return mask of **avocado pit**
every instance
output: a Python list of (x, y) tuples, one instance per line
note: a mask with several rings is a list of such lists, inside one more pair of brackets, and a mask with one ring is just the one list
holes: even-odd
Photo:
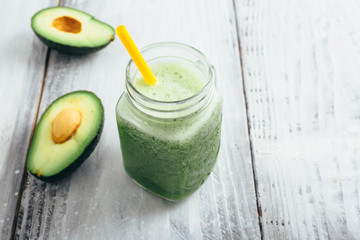
[(59, 17), (53, 20), (52, 25), (55, 28), (60, 31), (68, 33), (72, 33), (76, 34), (81, 32), (81, 22), (78, 21), (78, 20), (71, 17), (65, 16), (61, 16), (63, 17)]
[(80, 112), (76, 109), (72, 108), (67, 108), (58, 113), (57, 115), (52, 123), (52, 138), (55, 143), (62, 143), (67, 141), (68, 140), (73, 136), (80, 125), (82, 117)]

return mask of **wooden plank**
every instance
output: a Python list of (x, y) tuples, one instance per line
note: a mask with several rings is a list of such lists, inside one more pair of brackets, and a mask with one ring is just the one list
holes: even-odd
[(218, 78), (217, 85), (224, 97), (224, 119), (221, 148), (218, 162), (212, 175), (196, 193), (187, 200), (177, 203), (170, 203), (148, 193), (133, 183), (123, 170), (115, 117), (115, 105), (124, 88), (124, 79), (125, 67), (129, 57), (118, 39), (104, 50), (93, 55), (78, 57), (55, 53), (51, 55), (41, 107), (41, 113), (49, 103), (66, 92), (79, 89), (85, 89), (93, 91), (101, 98), (105, 107), (105, 125), (101, 141), (93, 154), (71, 177), (54, 184), (45, 184), (29, 176), (24, 189), (16, 233), (16, 239), (38, 238), (43, 239), (152, 239), (260, 239), (251, 160), (243, 94), (233, 5), (233, 1), (159, 1), (114, 1), (65, 1), (64, 5), (79, 8), (114, 26), (125, 24), (140, 47), (159, 41), (179, 41), (195, 46), (204, 52), (216, 67)]
[(357, 1), (269, 1), (258, 0), (254, 1), (236, 1), (237, 16), (239, 27), (246, 99), (248, 104), (248, 118), (251, 129), (250, 137), (252, 142), (259, 201), (262, 212), (261, 222), (265, 239), (359, 239), (360, 235), (360, 156), (360, 94), (360, 71), (357, 64), (360, 62), (359, 5)]
[(49, 4), (42, 1), (21, 2), (17, 1), (3, 1), (1, 5), (3, 10), (0, 16), (0, 22), (3, 23), (1, 28), (0, 47), (0, 104), (1, 108), (0, 127), (0, 180), (1, 184), (0, 205), (0, 239), (9, 239), (11, 235), (15, 212), (19, 196), (20, 187), (24, 171), (27, 148), (35, 119), (43, 75), (47, 48), (42, 44), (39, 41), (33, 33), (30, 24), (31, 16), (38, 10), (49, 6)]

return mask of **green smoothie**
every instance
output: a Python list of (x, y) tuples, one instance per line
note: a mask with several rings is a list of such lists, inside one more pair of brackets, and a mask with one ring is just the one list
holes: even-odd
[[(167, 118), (160, 118), (146, 114), (134, 106), (128, 92), (122, 95), (116, 107), (116, 115), (120, 138), (124, 167), (129, 176), (146, 189), (164, 198), (171, 200), (180, 200), (190, 195), (201, 186), (215, 165), (220, 144), (220, 133), (222, 113), (222, 101), (218, 91), (214, 88), (211, 99), (204, 107), (186, 116)], [(156, 86), (147, 85), (139, 74), (132, 81), (134, 88), (143, 95), (155, 100), (171, 102), (186, 99), (193, 96), (203, 89), (207, 82), (200, 70), (191, 64), (181, 61), (161, 61), (149, 65), (157, 79)]]

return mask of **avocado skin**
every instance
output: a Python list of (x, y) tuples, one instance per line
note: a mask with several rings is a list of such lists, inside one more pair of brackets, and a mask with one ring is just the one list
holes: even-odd
[(89, 157), (97, 145), (100, 139), (103, 130), (104, 122), (104, 111), (103, 113), (103, 119), (101, 125), (97, 134), (90, 144), (86, 147), (83, 153), (71, 164), (66, 168), (60, 172), (52, 176), (47, 177), (45, 176), (39, 176), (29, 171), (28, 172), (35, 177), (43, 181), (50, 182), (54, 182), (64, 178), (68, 176), (72, 173), (79, 167), (80, 167), (83, 162)]
[[(101, 124), (97, 133), (93, 140), (90, 142), (84, 150), (82, 154), (67, 167), (58, 173), (54, 175), (50, 176), (39, 176), (35, 173), (31, 172), (27, 167), (27, 171), (32, 175), (38, 179), (48, 182), (53, 182), (64, 178), (68, 176), (78, 168), (91, 154), (97, 145), (100, 139), (103, 130), (104, 124), (104, 108), (102, 107), (102, 119)], [(94, 93), (84, 90), (80, 90), (78, 91), (70, 92), (60, 97), (53, 102), (42, 115), (39, 122), (40, 122), (43, 117), (47, 112), (51, 105), (58, 101), (65, 96), (79, 92), (79, 93), (84, 92), (88, 92), (94, 94), (94, 96), (98, 99), (101, 104), (102, 105), (101, 101)], [(34, 139), (35, 134), (35, 132), (33, 137)]]
[(106, 44), (101, 46), (95, 47), (77, 47), (65, 45), (51, 41), (41, 36), (34, 31), (34, 32), (39, 39), (46, 45), (50, 48), (58, 51), (64, 53), (72, 55), (81, 55), (93, 53), (102, 49), (106, 47), (112, 40), (110, 41)]

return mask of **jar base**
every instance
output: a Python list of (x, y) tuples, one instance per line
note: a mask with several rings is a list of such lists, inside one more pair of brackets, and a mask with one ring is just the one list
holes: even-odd
[(147, 192), (167, 201), (175, 203), (180, 202), (184, 200), (190, 196), (190, 195), (182, 199), (177, 200), (173, 199), (167, 198), (156, 193), (148, 189), (134, 179), (130, 177), (133, 182), (135, 183)]

